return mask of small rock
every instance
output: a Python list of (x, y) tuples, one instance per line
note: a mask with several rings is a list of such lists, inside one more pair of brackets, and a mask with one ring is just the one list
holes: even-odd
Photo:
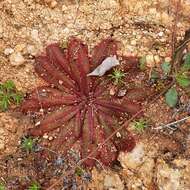
[(9, 55), (13, 53), (14, 51), (14, 49), (10, 48), (6, 48), (4, 51), (4, 52), (5, 55)]
[(51, 136), (47, 139), (50, 141), (54, 140), (53, 139), (53, 137)]
[(104, 185), (105, 189), (116, 190), (122, 190), (124, 189), (124, 185), (121, 180), (118, 174), (109, 174), (111, 175), (106, 175), (104, 179)]
[(161, 38), (160, 41), (161, 42), (163, 43), (166, 42), (166, 38)]
[(160, 63), (160, 59), (158, 55), (155, 55), (154, 58), (154, 60), (156, 64)]
[(9, 58), (11, 65), (15, 66), (19, 66), (23, 64), (25, 61), (25, 60), (21, 53), (20, 52), (16, 52), (16, 53), (11, 54)]
[(55, 8), (57, 4), (57, 1), (53, 0), (50, 4), (50, 8)]
[(157, 34), (159, 35), (157, 36), (162, 37), (164, 33), (162, 31)]
[(113, 86), (110, 90), (110, 95), (113, 96), (115, 95), (116, 91), (114, 87)]
[(118, 96), (118, 97), (122, 97), (125, 96), (127, 90), (125, 89), (121, 89), (120, 91), (119, 89)]
[(173, 168), (162, 160), (159, 160), (157, 166), (157, 181), (159, 189), (166, 190), (177, 190), (184, 189), (184, 190), (187, 188), (184, 188), (182, 181), (182, 172), (178, 169)]
[(171, 57), (165, 57), (165, 62), (171, 62)]
[(44, 134), (43, 137), (44, 139), (48, 139), (50, 137), (46, 134)]
[(38, 30), (34, 29), (31, 31), (31, 36), (34, 40), (38, 41), (39, 39), (39, 35)]
[(67, 6), (66, 5), (62, 5), (62, 9), (61, 9), (63, 12), (67, 10)]
[(14, 50), (17, 52), (22, 52), (25, 47), (25, 44), (19, 44), (15, 46)]
[(136, 40), (132, 40), (131, 43), (131, 45), (135, 46), (137, 44)]
[(118, 158), (121, 163), (122, 167), (124, 168), (135, 169), (141, 164), (144, 162), (144, 159), (143, 159), (145, 155), (144, 150), (144, 144), (140, 143), (130, 152), (126, 153), (122, 152), (120, 153)]
[(36, 46), (30, 45), (29, 45), (25, 48), (27, 49), (27, 53), (33, 56), (35, 56), (36, 55), (38, 50), (34, 47)]
[(151, 55), (147, 55), (146, 58), (147, 67), (153, 68), (155, 64), (154, 57), (154, 56), (150, 54)]

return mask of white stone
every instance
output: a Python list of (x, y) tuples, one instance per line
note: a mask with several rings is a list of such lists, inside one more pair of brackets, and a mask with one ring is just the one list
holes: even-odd
[(14, 51), (14, 49), (10, 48), (6, 48), (4, 51), (4, 52), (5, 55), (9, 55), (13, 53)]
[(38, 30), (34, 29), (31, 31), (31, 36), (34, 40), (38, 41), (39, 39), (39, 35)]
[(161, 37), (165, 34), (161, 31), (161, 32), (158, 33), (158, 36)]
[(27, 49), (27, 53), (34, 56), (37, 54), (37, 48), (36, 50), (35, 46), (31, 45), (28, 45), (26, 49)]
[(114, 88), (111, 88), (110, 91), (110, 95), (112, 96), (116, 95), (114, 94), (116, 93)]
[(9, 58), (11, 65), (15, 66), (19, 66), (23, 64), (25, 61), (25, 60), (21, 53), (20, 52), (16, 52), (16, 53), (11, 54)]
[(132, 151), (127, 153), (121, 152), (118, 158), (121, 163), (122, 167), (124, 168), (135, 169), (141, 164), (144, 162), (143, 158), (145, 153), (144, 152), (144, 145), (141, 143), (139, 143)]
[(155, 55), (154, 58), (154, 60), (156, 64), (160, 63), (160, 60), (159, 55)]
[(120, 178), (118, 174), (109, 174), (111, 175), (106, 175), (104, 179), (104, 186), (106, 189), (115, 190), (122, 190), (124, 189), (124, 185)]
[(50, 141), (54, 140), (53, 139), (53, 137), (51, 136), (47, 139)]
[(50, 137), (46, 134), (44, 134), (43, 137), (44, 139), (48, 139)]
[(146, 58), (146, 62), (147, 66), (151, 68), (154, 67), (155, 63), (154, 58), (154, 56), (150, 54), (151, 55), (147, 55)]
[(131, 45), (135, 46), (137, 44), (136, 40), (132, 40), (131, 43)]

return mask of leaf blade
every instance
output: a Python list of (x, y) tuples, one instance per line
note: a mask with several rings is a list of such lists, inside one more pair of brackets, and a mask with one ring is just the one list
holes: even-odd
[(172, 87), (174, 88), (170, 88), (165, 95), (165, 100), (169, 107), (175, 107), (178, 101), (178, 94), (176, 88)]

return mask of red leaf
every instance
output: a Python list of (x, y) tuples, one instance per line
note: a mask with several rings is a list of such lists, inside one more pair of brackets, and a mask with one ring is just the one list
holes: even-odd
[(130, 69), (138, 70), (138, 66), (139, 62), (138, 58), (133, 56), (127, 56), (129, 57), (125, 56), (120, 57), (122, 58), (122, 61), (124, 66), (124, 70), (127, 71), (132, 70)]
[(45, 57), (39, 56), (36, 60), (37, 64), (39, 64), (44, 70), (45, 68), (45, 72), (50, 76), (52, 81), (56, 81), (56, 83), (65, 87), (69, 89), (74, 89), (75, 87), (74, 83), (65, 76), (61, 71), (57, 70), (53, 64), (51, 64), (47, 57)]
[(127, 113), (130, 113), (128, 114), (133, 115), (140, 111), (142, 108), (140, 104), (132, 101), (131, 100), (127, 100), (127, 98), (123, 100), (122, 105), (125, 106), (125, 107), (127, 111)]
[(30, 134), (34, 136), (38, 136), (42, 135), (46, 132), (48, 132), (54, 130), (59, 127), (63, 124), (68, 121), (76, 115), (78, 111), (82, 108), (82, 106), (78, 107), (74, 106), (70, 107), (68, 107), (64, 110), (60, 110), (48, 115), (40, 122), (39, 126), (36, 127), (31, 129), (29, 133)]
[(81, 110), (77, 112), (75, 120), (75, 124), (73, 128), (74, 128), (74, 134), (78, 139), (81, 135), (82, 131), (82, 127), (84, 120), (84, 115), (85, 114), (81, 113)]
[(58, 81), (49, 74), (46, 70), (47, 69), (45, 69), (40, 65), (42, 64), (36, 64), (35, 66), (35, 70), (38, 75), (45, 80), (48, 84), (52, 85), (52, 84), (56, 87), (62, 91), (65, 91), (65, 87), (59, 84), (59, 81)]
[(105, 143), (106, 137), (102, 128), (100, 127), (98, 128), (97, 129), (97, 141), (99, 145), (102, 144), (103, 144), (99, 149), (99, 151), (98, 149), (99, 154), (98, 158), (100, 158), (100, 162), (101, 162), (105, 165), (110, 165), (117, 157), (117, 151), (114, 145), (111, 141), (110, 139), (110, 141)]
[(61, 152), (62, 154), (66, 154), (68, 150), (70, 150), (75, 142), (78, 140), (78, 137), (75, 136), (73, 129), (74, 126), (71, 125), (74, 123), (71, 123), (64, 126), (65, 127), (60, 128), (60, 131), (58, 136), (55, 140), (53, 149), (54, 148), (57, 152), (58, 151), (60, 150), (60, 145), (64, 145), (61, 150)]
[(93, 68), (95, 68), (100, 64), (101, 64), (104, 59), (111, 56), (116, 55), (117, 55), (117, 42), (114, 40), (110, 38), (111, 39), (106, 39), (101, 41), (98, 45), (94, 47), (92, 54), (92, 58)]
[(52, 61), (59, 69), (64, 71), (65, 73), (71, 77), (72, 76), (70, 72), (69, 63), (64, 52), (61, 51), (61, 49), (58, 44), (49, 44), (51, 45), (47, 46), (46, 51), (48, 58), (49, 56), (50, 61)]
[(87, 115), (88, 119), (88, 126), (90, 134), (90, 141), (93, 142), (94, 142), (94, 126), (95, 128), (94, 123), (94, 110), (92, 106), (88, 106), (88, 108), (87, 112), (88, 116)]
[(87, 95), (89, 92), (89, 84), (90, 80), (87, 76), (87, 75), (90, 71), (90, 64), (88, 54), (88, 48), (84, 43), (83, 45), (82, 41), (76, 38), (72, 38), (69, 40), (68, 47), (68, 56), (71, 68), (72, 68), (73, 72), (76, 72), (76, 77), (81, 90)]
[[(94, 160), (96, 159), (90, 159), (93, 158), (97, 158), (99, 154), (99, 152), (97, 151), (92, 154), (92, 152), (97, 146), (96, 142), (92, 142), (91, 135), (91, 133), (89, 129), (89, 117), (87, 112), (86, 115), (86, 116), (84, 120), (84, 125), (82, 126), (81, 143), (81, 156), (82, 158), (86, 158), (90, 155), (91, 158), (86, 159), (84, 163), (86, 166), (90, 167), (94, 165), (96, 161)], [(97, 122), (94, 119), (94, 124), (95, 126)]]
[(120, 131), (121, 137), (114, 137), (114, 143), (118, 151), (132, 151), (136, 144), (135, 141), (134, 137), (130, 134), (130, 132), (123, 129)]
[(129, 110), (125, 109), (127, 108), (119, 104), (105, 100), (102, 100), (98, 99), (94, 102), (98, 105), (100, 105), (104, 107), (109, 108), (114, 111), (125, 112)]

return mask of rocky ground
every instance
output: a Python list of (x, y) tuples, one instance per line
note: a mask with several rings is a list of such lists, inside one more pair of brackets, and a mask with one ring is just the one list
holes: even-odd
[[(29, 91), (38, 86), (41, 82), (34, 72), (33, 67), (34, 59), (35, 55), (39, 54), (47, 44), (58, 41), (64, 44), (66, 40), (69, 36), (76, 36), (80, 38), (92, 47), (102, 39), (110, 36), (122, 42), (120, 49), (121, 53), (125, 55), (133, 55), (142, 57), (146, 57), (146, 63), (149, 71), (155, 66), (159, 66), (164, 60), (171, 61), (171, 34), (175, 10), (175, 0), (145, 0), (141, 1), (131, 0), (99, 0), (95, 1), (63, 0), (2, 0), (0, 3), (0, 82), (4, 82), (9, 79), (14, 81), (18, 90), (24, 93)], [(130, 153), (121, 153), (118, 159), (120, 163), (114, 168), (94, 168), (92, 171), (92, 178), (90, 182), (82, 182), (78, 179), (82, 189), (102, 190), (104, 189), (115, 190), (122, 190), (126, 189), (133, 190), (152, 190), (156, 189), (165, 190), (190, 190), (190, 129), (190, 119), (182, 123), (177, 130), (172, 133), (164, 129), (156, 130), (156, 128), (162, 125), (187, 116), (187, 112), (169, 108), (165, 103), (162, 97), (149, 106), (145, 113), (146, 117), (151, 118), (151, 121), (154, 125), (147, 129), (143, 133), (135, 135), (138, 137), (138, 143), (134, 150)], [(31, 125), (29, 121), (18, 113), (8, 111), (0, 113), (0, 157), (3, 161), (0, 164), (0, 171), (2, 170), (0, 181), (9, 185), (9, 189), (20, 189), (16, 185), (11, 183), (7, 176), (23, 176), (19, 162), (21, 157), (25, 157), (18, 151), (21, 138), (25, 132)], [(180, 14), (177, 26), (177, 39), (180, 40), (190, 25), (190, 0), (182, 0), (180, 8)], [(187, 103), (189, 98), (181, 91), (182, 102)], [(11, 161), (5, 164), (4, 157), (11, 155)], [(56, 187), (59, 189), (64, 189), (63, 187)], [(52, 185), (56, 182), (52, 180)], [(45, 138), (48, 141), (52, 139)], [(52, 190), (56, 188), (52, 186)]]

